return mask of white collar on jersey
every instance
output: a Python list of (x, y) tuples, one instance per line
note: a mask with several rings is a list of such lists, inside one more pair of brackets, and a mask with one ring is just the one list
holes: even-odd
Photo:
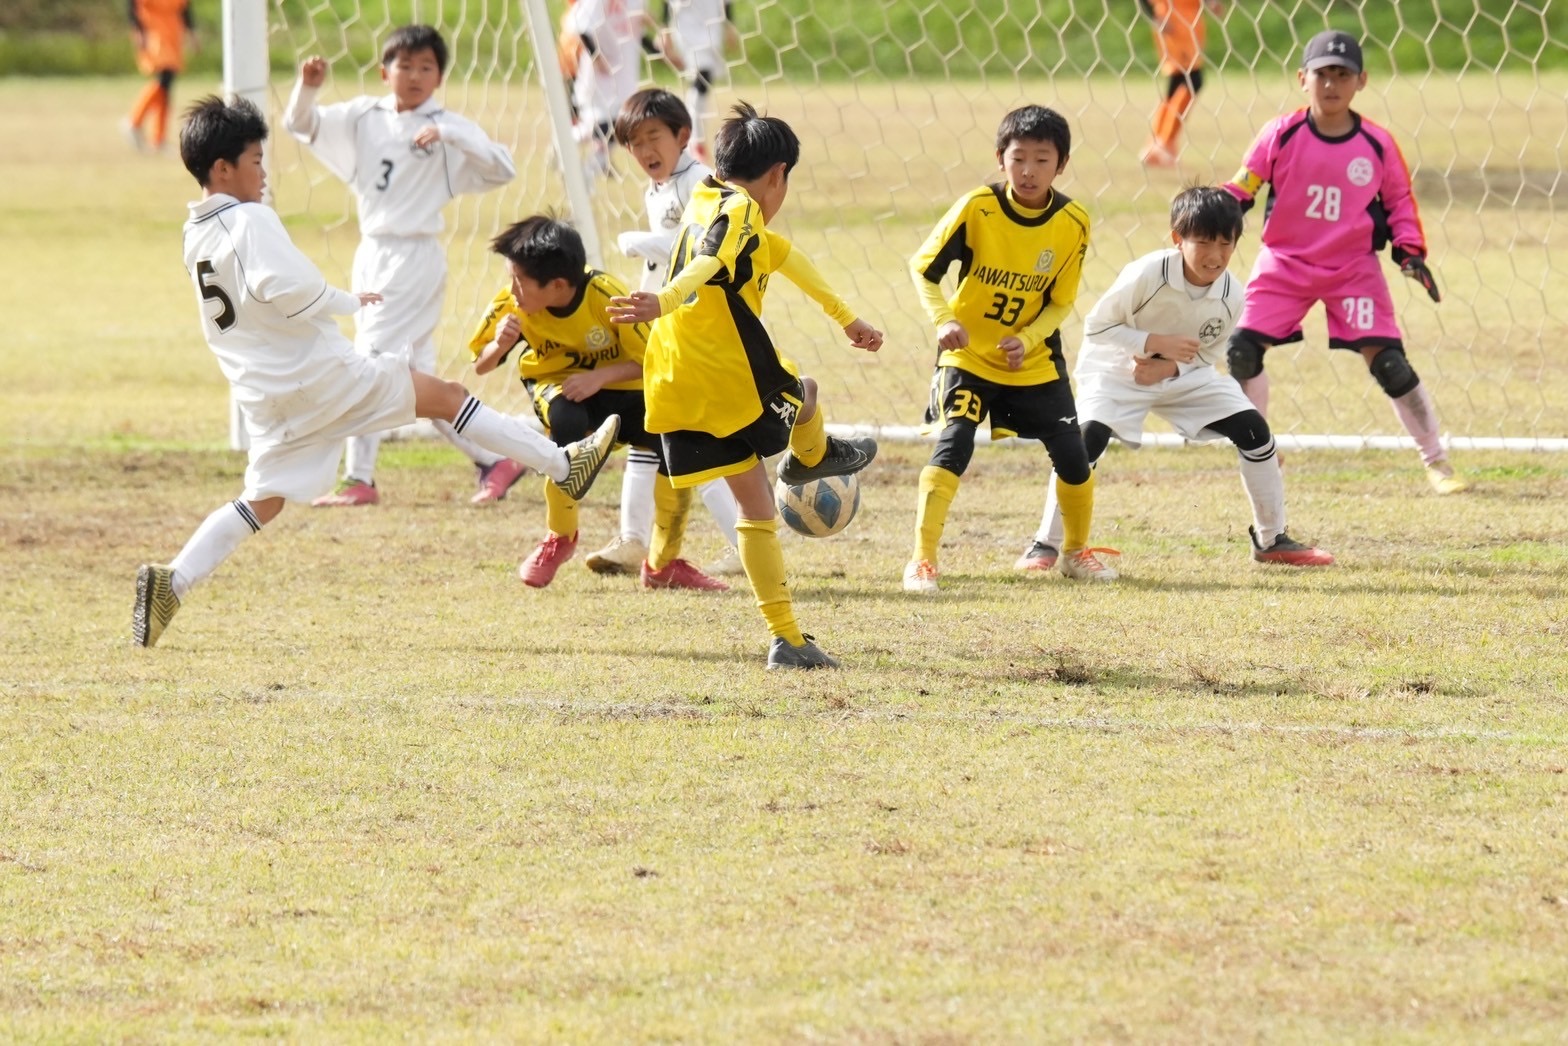
[(413, 110), (398, 113), (396, 95), (388, 94), (376, 101), (376, 108), (385, 110), (397, 115), (405, 115), (409, 113), (420, 116), (429, 116), (442, 111), (444, 108), (433, 95)]
[(1189, 284), (1185, 277), (1185, 267), (1178, 247), (1167, 248), (1166, 276), (1168, 281), (1172, 286), (1190, 294), (1191, 290), (1198, 289), (1204, 292), (1198, 297), (1215, 298), (1224, 298), (1226, 281), (1229, 274), (1227, 270), (1206, 287), (1196, 288)]

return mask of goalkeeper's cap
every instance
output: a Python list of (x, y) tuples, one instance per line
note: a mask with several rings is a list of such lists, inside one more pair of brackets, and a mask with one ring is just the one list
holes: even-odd
[(1348, 33), (1335, 30), (1325, 30), (1312, 37), (1308, 42), (1305, 49), (1302, 68), (1307, 72), (1330, 66), (1340, 66), (1357, 73), (1363, 72), (1363, 55), (1359, 42)]

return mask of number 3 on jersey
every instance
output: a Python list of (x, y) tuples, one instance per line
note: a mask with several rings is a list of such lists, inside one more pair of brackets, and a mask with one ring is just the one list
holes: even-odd
[(210, 260), (202, 259), (197, 262), (196, 270), (201, 297), (206, 301), (218, 301), (222, 306), (213, 320), (220, 332), (226, 332), (236, 325), (236, 311), (231, 297), (216, 281), (216, 271)]
[(998, 293), (993, 296), (990, 310), (984, 314), (982, 318), (997, 321), (1009, 327), (1016, 323), (1025, 305), (1025, 298), (1010, 296), (1002, 293)]

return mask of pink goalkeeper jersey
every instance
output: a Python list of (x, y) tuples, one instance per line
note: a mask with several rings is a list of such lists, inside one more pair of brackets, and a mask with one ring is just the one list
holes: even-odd
[(1407, 165), (1390, 133), (1355, 113), (1352, 131), (1335, 138), (1324, 137), (1313, 126), (1306, 108), (1273, 120), (1263, 128), (1248, 151), (1241, 169), (1224, 187), (1248, 206), (1266, 183), (1271, 186), (1262, 236), (1263, 244), (1275, 252), (1327, 269), (1380, 249), (1387, 241), (1412, 253), (1425, 255), (1425, 240), (1412, 191)]

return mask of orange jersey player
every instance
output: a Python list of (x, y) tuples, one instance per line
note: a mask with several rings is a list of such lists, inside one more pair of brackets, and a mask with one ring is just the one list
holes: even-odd
[[(127, 10), (139, 70), (152, 79), (141, 92), (122, 128), (130, 143), (138, 149), (162, 149), (165, 145), (173, 81), (184, 69), (186, 49), (195, 45), (195, 34), (188, 0), (127, 0)], [(142, 128), (150, 116), (152, 123), (150, 139), (144, 135)]]
[(1159, 74), (1165, 81), (1165, 92), (1152, 120), (1151, 137), (1140, 158), (1146, 166), (1173, 167), (1179, 152), (1179, 141), (1185, 118), (1203, 84), (1203, 53), (1205, 38), (1204, 7), (1217, 16), (1223, 12), (1222, 0), (1138, 0), (1140, 9), (1152, 23), (1159, 56)]

